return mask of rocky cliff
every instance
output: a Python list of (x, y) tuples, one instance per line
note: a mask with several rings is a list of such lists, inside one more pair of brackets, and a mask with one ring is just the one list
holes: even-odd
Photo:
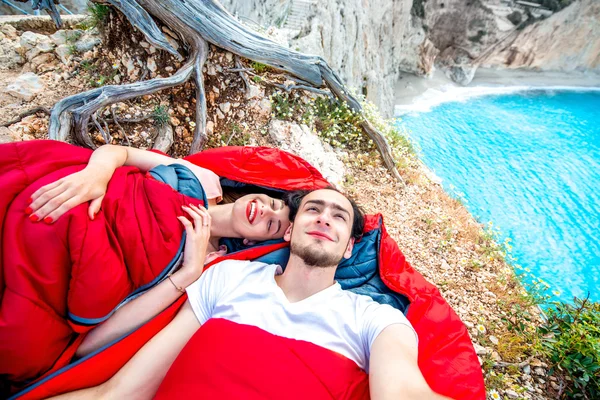
[(385, 116), (390, 116), (393, 109), (393, 83), (397, 80), (400, 69), (422, 75), (426, 74), (431, 70), (436, 53), (433, 45), (426, 38), (426, 34), (418, 18), (411, 14), (413, 0), (366, 0), (330, 1), (253, 0), (249, 1), (233, 0), (222, 0), (224, 7), (245, 22), (266, 26), (273, 25), (280, 27), (290, 46), (305, 52), (321, 55), (349, 86), (366, 95), (368, 99), (379, 106)]
[[(222, 0), (223, 6), (245, 22), (259, 26), (275, 26), (279, 28), (284, 41), (292, 48), (323, 56), (349, 86), (355, 88), (378, 106), (384, 115), (389, 116), (393, 108), (393, 86), (401, 71), (427, 76), (438, 66), (452, 79), (466, 85), (473, 77), (477, 66), (567, 71), (577, 70), (598, 71), (600, 48), (600, 5), (597, 0), (579, 0), (558, 13), (533, 6), (525, 6), (512, 0), (347, 0), (342, 2), (334, 0)], [(516, 30), (518, 25), (534, 18), (541, 19), (521, 30)]]
[(482, 66), (495, 68), (528, 69), (547, 71), (561, 71), (565, 72), (578, 71), (600, 73), (600, 2), (596, 0), (580, 0), (561, 11), (544, 20), (527, 27), (504, 43), (482, 62)]

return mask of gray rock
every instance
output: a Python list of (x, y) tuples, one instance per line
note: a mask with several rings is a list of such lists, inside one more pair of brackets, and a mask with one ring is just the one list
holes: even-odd
[(156, 72), (157, 68), (156, 62), (153, 57), (149, 57), (147, 60), (147, 68), (152, 72)]
[(9, 40), (4, 40), (0, 42), (0, 70), (12, 69), (24, 63), (26, 61), (17, 50), (14, 44)]
[(491, 336), (490, 334), (489, 339), (494, 345), (498, 345), (499, 341), (498, 338), (492, 335)]
[(466, 86), (471, 83), (477, 70), (477, 66), (469, 64), (459, 64), (443, 68), (446, 76), (455, 82), (461, 85)]
[(509, 389), (505, 391), (505, 394), (510, 398), (516, 399), (519, 398), (519, 394), (514, 391)]
[(169, 150), (173, 143), (173, 128), (170, 123), (166, 123), (161, 126), (157, 127), (158, 131), (158, 134), (152, 148), (156, 150), (159, 150), (166, 153)]
[(40, 52), (45, 53), (52, 51), (55, 47), (55, 45), (52, 41), (48, 40), (42, 40), (44, 41), (40, 41), (37, 45), (36, 48), (40, 50)]
[(523, 368), (523, 373), (527, 375), (530, 375), (531, 373), (531, 366), (529, 365), (525, 365)]
[(545, 369), (540, 367), (537, 367), (533, 370), (536, 375), (540, 376), (544, 376), (546, 375), (546, 371)]
[(485, 355), (490, 353), (490, 350), (476, 343), (473, 344), (473, 345), (477, 355)]
[(321, 142), (320, 138), (305, 125), (299, 125), (295, 123), (277, 120), (272, 120), (268, 126), (268, 130), (271, 137), (277, 144), (278, 147), (282, 149), (298, 155), (303, 158), (319, 170), (328, 181), (335, 185), (341, 185), (344, 179), (345, 169), (343, 164), (330, 146)]
[(264, 117), (269, 117), (272, 111), (272, 105), (269, 99), (268, 98), (264, 98), (259, 102), (257, 104), (257, 111), (259, 116)]
[(62, 44), (57, 46), (54, 52), (59, 58), (63, 64), (68, 64), (72, 56), (71, 52), (71, 48), (67, 45), (66, 44)]
[(32, 66), (33, 67), (37, 69), (40, 65), (50, 63), (56, 60), (56, 58), (54, 54), (50, 53), (44, 53), (37, 56), (30, 61)]
[(67, 43), (67, 31), (65, 30), (59, 30), (54, 33), (55, 34), (50, 35), (50, 39), (58, 46)]
[(37, 74), (30, 72), (18, 76), (5, 90), (5, 92), (17, 98), (22, 99), (26, 101), (31, 101), (36, 95), (44, 90), (44, 85)]
[(20, 38), (20, 43), (24, 48), (28, 50), (37, 46), (38, 42), (44, 38), (41, 37), (45, 37), (48, 41), (51, 40), (47, 37), (33, 32), (27, 31), (22, 34)]
[(0, 26), (0, 32), (2, 32), (8, 39), (12, 39), (13, 40), (17, 38), (18, 38), (18, 33), (16, 28), (11, 25), (7, 24), (5, 24)]
[(99, 37), (89, 34), (85, 34), (75, 43), (75, 47), (79, 53), (83, 53), (91, 50), (97, 45), (101, 43), (101, 39)]
[(264, 97), (264, 89), (258, 85), (250, 84), (245, 96), (246, 96), (246, 100), (247, 99), (259, 98)]
[(231, 103), (227, 102), (220, 104), (219, 107), (224, 114), (230, 113), (229, 112), (231, 108)]

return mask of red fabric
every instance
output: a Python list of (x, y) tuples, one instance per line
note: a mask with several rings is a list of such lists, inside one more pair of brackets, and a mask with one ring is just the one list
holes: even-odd
[(365, 399), (369, 399), (368, 376), (354, 362), (339, 354), (308, 342), (276, 336), (256, 327), (239, 324), (222, 319), (211, 319), (199, 329), (185, 347), (170, 369), (158, 390), (155, 400), (194, 398), (223, 399), (283, 399), (296, 400)]
[(65, 393), (88, 387), (99, 385), (107, 380), (112, 376), (148, 341), (174, 318), (181, 305), (186, 301), (188, 297), (184, 295), (164, 311), (132, 334), (115, 343), (108, 348), (100, 351), (93, 357), (88, 359), (83, 359), (45, 383), (34, 387), (18, 398), (22, 400), (31, 400), (47, 398), (61, 393)]
[[(97, 219), (102, 227), (95, 230), (85, 216), (86, 205), (79, 206), (55, 226), (29, 223), (24, 217), (25, 199), (38, 187), (83, 166), (89, 157), (90, 151), (55, 142), (30, 142), (0, 146), (0, 216), (3, 223), (2, 276), (0, 280), (0, 295), (4, 291), (0, 312), (0, 374), (19, 367), (21, 377), (32, 373), (32, 369), (22, 369), (22, 363), (30, 367), (43, 360), (48, 369), (64, 350), (73, 331), (65, 322), (66, 304), (71, 311), (72, 289), (86, 294), (83, 307), (72, 304), (81, 313), (98, 315), (120, 296), (124, 296), (134, 286), (128, 280), (122, 287), (114, 288), (106, 280), (99, 281), (89, 276), (90, 270), (82, 261), (97, 266), (91, 270), (110, 270), (119, 275), (122, 260), (113, 254), (109, 260), (103, 260), (105, 248), (117, 249), (125, 244), (123, 258), (142, 263), (133, 272), (139, 282), (157, 273), (154, 259), (170, 259), (152, 246), (166, 246), (162, 241), (181, 237), (179, 228), (169, 233), (159, 220), (174, 217), (172, 206), (178, 210), (182, 198), (164, 185), (146, 183), (134, 169), (121, 169), (110, 186), (112, 205), (103, 205), (104, 215)], [(367, 216), (365, 231), (381, 229), (379, 261), (382, 278), (388, 287), (407, 296), (411, 302), (407, 316), (419, 335), (419, 365), (429, 385), (438, 393), (457, 399), (485, 399), (485, 390), (481, 370), (465, 327), (437, 290), (412, 268), (385, 229), (380, 215)], [(276, 149), (260, 148), (223, 148), (210, 150), (188, 157), (190, 161), (233, 180), (286, 189), (309, 189), (329, 186), (315, 169), (301, 159)], [(282, 246), (274, 246), (231, 255), (226, 258), (249, 259)], [(33, 270), (34, 281), (27, 280), (16, 290), (11, 287), (14, 277), (32, 270), (31, 264), (38, 265)], [(120, 231), (121, 227), (137, 226), (149, 230), (148, 235), (130, 237)], [(42, 251), (24, 253), (24, 243), (32, 238)], [(79, 245), (76, 252), (65, 252), (64, 237)], [(82, 387), (90, 386), (89, 376), (82, 373), (77, 383)], [(87, 363), (101, 369), (103, 364), (94, 357)], [(69, 277), (71, 270), (78, 271), (77, 285)], [(102, 239), (103, 245), (94, 250), (89, 243)], [(83, 250), (94, 252), (84, 260), (79, 256)], [(51, 161), (40, 158), (39, 154), (52, 154)], [(12, 242), (5, 232), (18, 233)], [(44, 384), (51, 386), (60, 376)], [(127, 204), (129, 213), (119, 209)], [(157, 190), (160, 195), (150, 194), (149, 190)], [(121, 219), (116, 230), (116, 217)], [(22, 354), (27, 354), (27, 359), (20, 359)], [(15, 264), (13, 254), (20, 260)], [(52, 177), (45, 176), (56, 170)], [(62, 257), (53, 255), (56, 250)], [(69, 299), (63, 299), (68, 291)]]
[(188, 161), (212, 171), (222, 177), (241, 182), (287, 190), (309, 189), (324, 188), (330, 185), (315, 168), (305, 161), (291, 154), (276, 149), (264, 147), (246, 147), (232, 146), (205, 150), (205, 151), (186, 157)]

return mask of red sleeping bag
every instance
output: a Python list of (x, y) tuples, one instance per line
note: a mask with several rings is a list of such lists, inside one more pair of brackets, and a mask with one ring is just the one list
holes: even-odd
[[(180, 205), (191, 200), (162, 183), (149, 179), (134, 168), (120, 168), (115, 175), (103, 203), (102, 213), (93, 222), (86, 217), (87, 205), (79, 205), (51, 226), (28, 221), (24, 213), (27, 198), (38, 188), (84, 166), (91, 151), (52, 141), (40, 141), (0, 145), (0, 218), (2, 238), (0, 273), (0, 374), (14, 383), (42, 375), (15, 398), (39, 398), (97, 384), (111, 376), (154, 334), (171, 320), (182, 299), (136, 331), (84, 359), (71, 363), (72, 355), (80, 340), (76, 335), (106, 317), (114, 307), (136, 288), (154, 281), (181, 250), (181, 230), (175, 217), (181, 214)], [(307, 343), (291, 346), (270, 334), (216, 320), (199, 330), (177, 359), (158, 393), (159, 397), (189, 397), (212, 390), (199, 382), (185, 382), (185, 389), (171, 383), (181, 369), (198, 368), (199, 375), (211, 368), (212, 379), (220, 379), (218, 387), (229, 385), (236, 390), (247, 388), (248, 392), (211, 392), (210, 397), (247, 397), (283, 371), (313, 379), (316, 398), (328, 391), (334, 397), (343, 392), (348, 398), (369, 396), (362, 383), (365, 377), (347, 367), (346, 359), (337, 367), (329, 351)], [(381, 222), (380, 216), (368, 216), (365, 231), (381, 229), (378, 255), (381, 277), (386, 286), (410, 299), (407, 316), (419, 335), (419, 366), (429, 385), (438, 393), (458, 399), (484, 399), (485, 391), (481, 370), (466, 328), (437, 290), (409, 265)], [(317, 171), (303, 160), (277, 149), (229, 147), (209, 150), (190, 156), (188, 160), (233, 181), (286, 190), (321, 188), (329, 185)], [(261, 345), (247, 351), (226, 351), (225, 342), (219, 341), (220, 329), (223, 336), (254, 337)], [(278, 244), (253, 248), (224, 258), (252, 259), (284, 246)], [(296, 393), (293, 385), (271, 384), (269, 396), (288, 398)], [(256, 385), (234, 385), (243, 375), (231, 375), (231, 365), (241, 366)], [(329, 360), (324, 366), (310, 364), (312, 356)], [(268, 356), (276, 346), (282, 346), (280, 358)], [(258, 379), (259, 370), (251, 371), (253, 365), (266, 372)], [(216, 353), (228, 357), (218, 363)], [(282, 369), (281, 364), (299, 366), (292, 368)], [(339, 370), (330, 383), (332, 369)], [(292, 360), (294, 351), (302, 353)], [(73, 323), (72, 315), (76, 315), (78, 323)]]

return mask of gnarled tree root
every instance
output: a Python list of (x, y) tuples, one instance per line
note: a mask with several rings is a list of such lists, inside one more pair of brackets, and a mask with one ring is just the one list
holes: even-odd
[[(69, 122), (67, 117), (60, 117), (71, 110), (77, 141), (93, 148), (93, 144), (87, 134), (87, 125), (92, 114), (100, 108), (112, 103), (151, 93), (183, 83), (193, 74), (196, 85), (196, 125), (191, 149), (192, 153), (201, 150), (206, 140), (206, 106), (202, 70), (208, 51), (208, 42), (241, 57), (259, 62), (284, 72), (300, 82), (308, 89), (328, 88), (338, 99), (346, 102), (351, 109), (364, 115), (361, 105), (353, 95), (349, 93), (337, 75), (321, 57), (299, 53), (278, 44), (243, 25), (215, 0), (105, 0), (123, 13), (132, 25), (139, 29), (153, 45), (179, 57), (182, 57), (169, 43), (155, 22), (155, 18), (178, 34), (190, 49), (190, 59), (174, 76), (119, 86), (107, 86), (64, 99), (55, 106), (50, 123), (51, 137), (64, 141), (66, 129), (60, 126)], [(361, 125), (364, 131), (375, 143), (387, 168), (397, 180), (403, 181), (396, 168), (391, 149), (386, 139), (365, 119)], [(58, 16), (50, 1), (40, 1), (39, 7), (46, 10), (57, 20)]]

